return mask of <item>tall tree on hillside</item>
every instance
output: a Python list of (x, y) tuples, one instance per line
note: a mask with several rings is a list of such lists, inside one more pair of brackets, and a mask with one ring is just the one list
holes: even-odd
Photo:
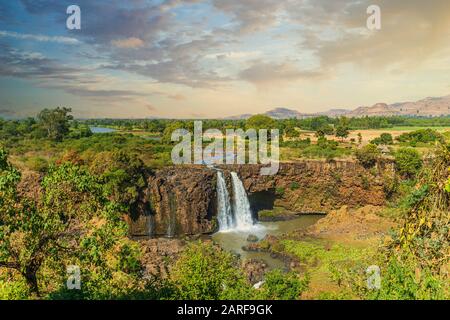
[(57, 141), (61, 141), (64, 137), (69, 131), (69, 121), (73, 120), (73, 116), (69, 114), (73, 111), (69, 108), (61, 108), (59, 107), (55, 109), (45, 109), (41, 111), (38, 115), (38, 120), (40, 125), (47, 133), (47, 137), (53, 140)]

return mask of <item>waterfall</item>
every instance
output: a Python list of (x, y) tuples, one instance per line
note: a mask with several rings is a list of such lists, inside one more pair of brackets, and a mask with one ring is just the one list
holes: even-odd
[(239, 178), (236, 172), (231, 172), (233, 186), (234, 200), (234, 209), (236, 225), (236, 229), (240, 230), (247, 229), (251, 228), (254, 224), (250, 207), (250, 204), (245, 190), (242, 182)]
[(223, 172), (219, 171), (217, 173), (217, 186), (218, 208), (218, 216), (219, 230), (222, 231), (230, 230), (234, 227), (233, 218), (230, 199), (225, 179), (224, 178)]
[(231, 203), (229, 194), (223, 172), (219, 170), (217, 172), (217, 182), (218, 216), (219, 231), (233, 231), (231, 230), (239, 231), (251, 229), (254, 225), (249, 201), (242, 182), (236, 172), (231, 172), (233, 191), (233, 206)]

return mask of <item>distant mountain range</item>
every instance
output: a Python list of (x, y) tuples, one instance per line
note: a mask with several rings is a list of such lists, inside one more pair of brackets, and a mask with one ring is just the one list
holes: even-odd
[[(442, 97), (430, 97), (414, 102), (404, 102), (391, 104), (389, 105), (385, 103), (378, 103), (372, 106), (362, 106), (353, 110), (345, 109), (331, 109), (325, 112), (311, 113), (302, 113), (296, 110), (285, 108), (276, 108), (263, 113), (266, 115), (275, 119), (286, 119), (295, 118), (299, 119), (324, 115), (331, 117), (337, 117), (341, 116), (352, 117), (379, 116), (416, 116), (433, 117), (450, 115), (450, 95)], [(245, 114), (226, 118), (234, 120), (246, 119), (252, 116), (252, 114)]]

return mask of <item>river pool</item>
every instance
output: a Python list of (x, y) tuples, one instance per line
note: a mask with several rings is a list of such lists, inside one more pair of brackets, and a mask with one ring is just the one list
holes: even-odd
[(261, 240), (267, 235), (279, 235), (300, 229), (304, 229), (312, 225), (324, 216), (322, 215), (302, 215), (297, 218), (292, 220), (272, 222), (258, 222), (252, 229), (245, 231), (229, 231), (219, 232), (212, 235), (212, 239), (224, 249), (240, 255), (242, 259), (261, 259), (266, 262), (270, 269), (278, 268), (282, 269), (286, 268), (282, 260), (271, 257), (269, 253), (265, 252), (251, 252), (245, 251), (241, 248), (248, 244), (247, 238), (251, 234), (256, 236)]

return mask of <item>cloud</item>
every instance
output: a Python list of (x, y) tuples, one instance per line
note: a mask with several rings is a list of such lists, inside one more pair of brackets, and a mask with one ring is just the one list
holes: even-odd
[(75, 45), (80, 44), (80, 41), (74, 38), (61, 36), (50, 36), (42, 35), (24, 34), (15, 32), (7, 31), (0, 31), (0, 37), (10, 37), (23, 40), (29, 40), (43, 42), (51, 42), (69, 45)]
[(244, 34), (263, 30), (277, 23), (277, 17), (284, 5), (283, 1), (271, 0), (248, 0), (244, 1), (240, 0), (229, 0), (225, 1), (219, 0), (213, 0), (214, 7), (224, 13), (232, 16), (237, 26), (235, 29), (239, 32)]
[(112, 44), (116, 47), (121, 48), (132, 49), (141, 47), (145, 44), (144, 43), (141, 39), (135, 37), (132, 37), (128, 38), (120, 40), (116, 40), (112, 41)]
[(275, 63), (258, 61), (254, 61), (252, 65), (246, 69), (242, 70), (239, 75), (240, 80), (241, 79), (257, 85), (293, 81), (301, 79), (314, 78), (320, 76), (320, 74), (314, 71), (304, 70), (299, 69), (294, 62), (289, 62)]
[(168, 95), (167, 97), (174, 100), (179, 101), (187, 100), (186, 99), (186, 97), (180, 94), (174, 94), (172, 95)]
[(302, 21), (309, 27), (301, 33), (305, 40), (301, 46), (302, 50), (313, 50), (320, 61), (322, 68), (330, 70), (341, 64), (348, 63), (365, 68), (379, 71), (394, 67), (404, 70), (410, 70), (415, 68), (449, 46), (449, 42), (444, 40), (450, 37), (450, 21), (447, 16), (450, 11), (450, 2), (446, 0), (434, 0), (432, 4), (419, 0), (412, 0), (407, 2), (399, 0), (380, 0), (376, 2), (381, 8), (382, 29), (374, 32), (369, 32), (366, 27), (366, 20), (368, 16), (365, 9), (374, 2), (370, 0), (352, 1), (338, 0), (334, 1), (316, 0), (313, 6), (304, 8), (292, 6), (289, 12), (291, 17), (294, 21)]

